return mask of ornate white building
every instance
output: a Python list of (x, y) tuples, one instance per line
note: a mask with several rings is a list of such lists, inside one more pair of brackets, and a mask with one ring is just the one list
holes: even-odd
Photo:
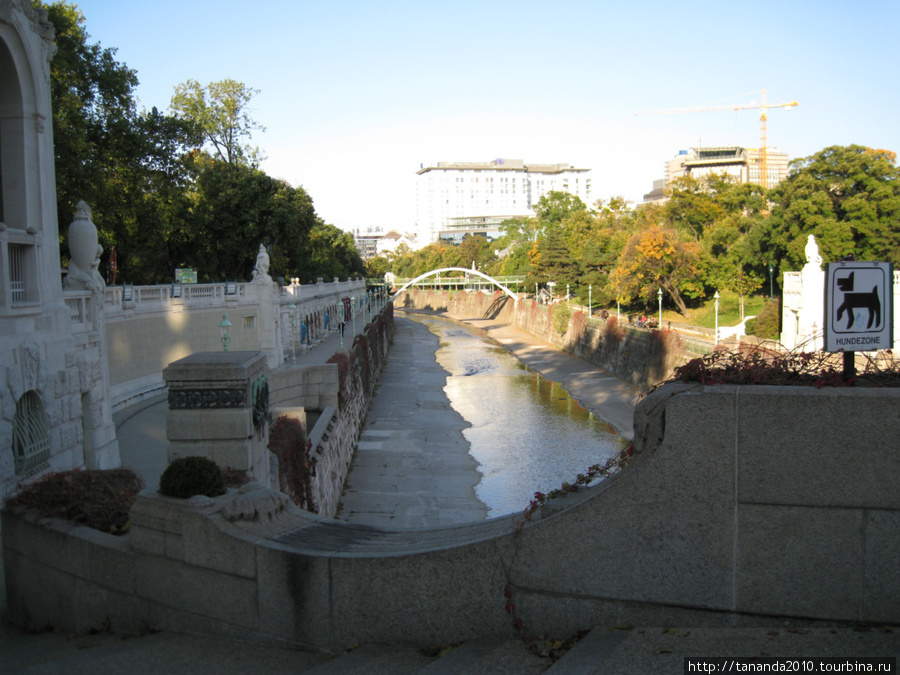
[[(461, 238), (467, 231), (467, 224), (473, 232), (497, 236), (499, 223), (508, 218), (534, 215), (533, 207), (541, 197), (552, 191), (567, 192), (580, 198), (589, 207), (592, 201), (590, 169), (579, 168), (566, 164), (527, 164), (522, 160), (497, 159), (491, 162), (439, 162), (434, 166), (422, 166), (417, 173), (417, 220), (418, 246), (425, 246), (441, 238)], [(485, 223), (493, 226), (486, 229)]]
[[(119, 452), (109, 403), (102, 317), (103, 282), (96, 273), (97, 244), (88, 209), (77, 214), (70, 241), (80, 241), (82, 252), (71, 251), (73, 261), (65, 293), (61, 284), (49, 70), (55, 50), (53, 28), (42, 11), (33, 9), (31, 0), (0, 0), (0, 498), (20, 481), (45, 471), (80, 467), (109, 468), (119, 465)], [(82, 268), (76, 270), (75, 261), (80, 259)]]

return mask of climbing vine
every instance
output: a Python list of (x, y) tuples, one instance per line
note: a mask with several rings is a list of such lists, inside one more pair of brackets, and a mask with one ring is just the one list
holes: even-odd
[[(514, 532), (517, 536), (522, 530), (527, 522), (532, 520), (535, 514), (550, 501), (576, 492), (597, 480), (617, 473), (631, 461), (634, 453), (634, 446), (633, 442), (602, 464), (596, 464), (588, 467), (584, 473), (579, 473), (572, 482), (565, 482), (558, 488), (546, 493), (537, 491), (528, 506), (514, 521)], [(503, 596), (505, 601), (504, 610), (510, 617), (513, 628), (521, 634), (525, 629), (525, 623), (518, 614), (513, 598), (512, 583), (506, 569), (506, 582), (503, 588)], [(551, 651), (558, 642), (557, 650), (564, 645), (564, 641), (554, 641), (543, 637), (544, 649), (531, 637), (524, 637), (525, 641), (533, 653), (544, 656), (549, 644)]]

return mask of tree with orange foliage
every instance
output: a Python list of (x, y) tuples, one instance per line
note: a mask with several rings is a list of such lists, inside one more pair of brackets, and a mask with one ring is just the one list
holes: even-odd
[(682, 293), (696, 294), (702, 292), (699, 246), (697, 242), (685, 241), (675, 230), (655, 225), (632, 235), (609, 278), (620, 299), (627, 301), (636, 297), (648, 303), (655, 299), (660, 288), (670, 297), (682, 315), (686, 315), (687, 309)]

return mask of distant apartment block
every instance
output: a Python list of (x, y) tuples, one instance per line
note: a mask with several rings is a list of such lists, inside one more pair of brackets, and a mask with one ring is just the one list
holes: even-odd
[(356, 227), (351, 230), (354, 240), (355, 246), (361, 257), (365, 262), (377, 256), (377, 249), (378, 241), (384, 234), (382, 228), (373, 226), (367, 227)]
[[(654, 190), (644, 196), (644, 202), (664, 200), (664, 190), (676, 179), (683, 176), (690, 176), (696, 179), (714, 173), (731, 175), (738, 183), (761, 183), (760, 163), (760, 153), (758, 149), (732, 146), (722, 147), (701, 147), (681, 151), (672, 159), (665, 162), (665, 178), (661, 181), (654, 181)], [(768, 148), (766, 155), (768, 183), (769, 188), (774, 187), (787, 177), (789, 169), (789, 156), (775, 148)]]
[(434, 166), (422, 166), (417, 173), (417, 228), (419, 245), (424, 246), (440, 239), (460, 241), (465, 234), (479, 234), (492, 238), (499, 235), (499, 224), (508, 218), (534, 216), (533, 207), (547, 192), (560, 191), (576, 195), (588, 206), (592, 201), (590, 169), (578, 168), (568, 164), (527, 164), (522, 160), (497, 159), (490, 162), (439, 162)]
[(415, 235), (403, 235), (393, 230), (385, 233), (382, 227), (353, 228), (352, 232), (356, 248), (362, 259), (366, 262), (382, 254), (396, 250), (399, 245), (405, 244), (411, 248), (416, 248)]

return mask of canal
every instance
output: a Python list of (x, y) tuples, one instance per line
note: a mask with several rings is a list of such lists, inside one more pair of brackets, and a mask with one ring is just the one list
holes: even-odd
[(440, 316), (409, 313), (410, 318), (426, 326), (441, 341), (436, 356), (438, 363), (449, 373), (444, 390), (453, 408), (470, 426), (462, 431), (470, 446), (470, 454), (477, 462), (481, 478), (475, 489), (478, 498), (488, 506), (488, 518), (523, 510), (537, 491), (548, 492), (573, 479), (590, 465), (602, 463), (619, 452), (628, 443), (610, 425), (599, 419), (570, 396), (562, 386), (529, 369), (505, 349), (476, 329)]

